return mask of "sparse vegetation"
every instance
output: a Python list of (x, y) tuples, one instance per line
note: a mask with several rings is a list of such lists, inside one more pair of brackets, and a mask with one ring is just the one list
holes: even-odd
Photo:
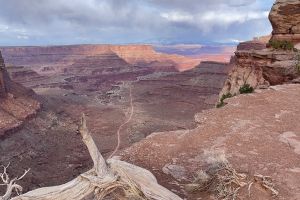
[(225, 105), (227, 104), (224, 102), (225, 99), (233, 97), (233, 96), (235, 96), (230, 93), (226, 93), (228, 94), (223, 94), (220, 100), (220, 102), (215, 106), (218, 108), (220, 108), (224, 106)]
[(268, 44), (268, 46), (273, 48), (277, 50), (294, 50), (295, 48), (294, 49), (294, 44), (292, 42), (284, 40), (285, 41), (277, 40), (270, 40)]
[(207, 169), (205, 171), (201, 170), (196, 173), (195, 179), (192, 184), (187, 184), (185, 188), (189, 192), (208, 192), (214, 195), (218, 199), (222, 199), (231, 200), (238, 199), (239, 191), (243, 188), (247, 188), (249, 198), (251, 195), (251, 188), (253, 184), (255, 184), (271, 192), (272, 196), (277, 196), (278, 192), (276, 189), (271, 177), (260, 175), (262, 174), (254, 174), (253, 178), (249, 179), (246, 174), (237, 172), (227, 159), (224, 152), (218, 151), (210, 151), (204, 153), (205, 160), (208, 165)]
[(239, 92), (242, 94), (252, 93), (254, 90), (255, 89), (248, 84), (244, 84), (241, 88), (240, 86)]
[(299, 74), (300, 72), (300, 52), (298, 52), (296, 60), (296, 69)]
[(207, 191), (211, 193), (217, 197), (217, 199), (236, 199), (239, 189), (247, 185), (246, 180), (246, 174), (237, 173), (235, 169), (231, 166), (229, 162), (226, 158), (224, 152), (212, 152), (205, 152), (204, 154), (206, 163), (209, 165), (206, 171), (201, 170), (197, 172), (194, 182), (191, 184), (186, 185), (187, 191), (192, 192), (203, 191)]

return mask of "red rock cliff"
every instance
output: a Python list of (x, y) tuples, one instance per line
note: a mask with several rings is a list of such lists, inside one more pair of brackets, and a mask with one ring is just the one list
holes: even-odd
[(26, 120), (31, 117), (35, 115), (40, 108), (40, 103), (33, 97), (34, 93), (32, 90), (24, 88), (24, 87), (10, 80), (9, 76), (6, 70), (4, 62), (0, 51), (0, 137), (8, 132), (13, 131), (21, 127)]
[[(276, 85), (286, 83), (295, 83), (299, 82), (300, 71), (299, 67), (300, 63), (300, 52), (296, 50), (273, 49), (272, 47), (266, 48), (266, 42), (259, 40), (253, 40), (255, 41), (246, 42), (239, 44), (232, 63), (233, 66), (228, 78), (225, 83), (220, 95), (231, 93), (232, 94), (238, 94), (240, 89), (243, 85), (248, 84), (254, 88), (265, 88), (271, 85)], [(271, 39), (292, 41), (296, 45), (300, 38), (298, 38), (300, 31), (300, 0), (277, 0), (270, 13), (270, 20), (274, 29), (272, 35)]]
[(4, 60), (3, 60), (1, 52), (0, 53), (0, 97), (6, 96), (6, 95), (8, 91), (8, 82), (7, 84), (8, 78), (8, 74), (5, 67)]

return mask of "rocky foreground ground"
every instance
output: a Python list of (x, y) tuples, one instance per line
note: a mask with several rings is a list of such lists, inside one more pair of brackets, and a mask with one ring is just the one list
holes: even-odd
[[(291, 199), (295, 200), (300, 198), (300, 126), (299, 122), (300, 112), (299, 108), (300, 104), (300, 85), (283, 85), (271, 87), (266, 90), (257, 90), (254, 94), (242, 95), (228, 99), (228, 105), (220, 109), (214, 109), (206, 110), (196, 115), (195, 119), (198, 124), (197, 128), (189, 130), (183, 130), (168, 132), (153, 133), (145, 139), (129, 148), (125, 150), (120, 154), (122, 158), (137, 165), (151, 170), (163, 185), (190, 199), (204, 198), (205, 199), (213, 199), (212, 194), (198, 193), (188, 193), (184, 188), (185, 184), (193, 181), (197, 171), (202, 170), (206, 170), (207, 166), (205, 155), (217, 152), (223, 152), (237, 172), (244, 173), (247, 175), (247, 182), (253, 181), (253, 176), (258, 173), (262, 175), (271, 177), (279, 194), (275, 199)], [(254, 184), (251, 188), (251, 194), (248, 198), (248, 187), (242, 188), (240, 192), (241, 199), (272, 199), (271, 192), (263, 188), (258, 184)]]

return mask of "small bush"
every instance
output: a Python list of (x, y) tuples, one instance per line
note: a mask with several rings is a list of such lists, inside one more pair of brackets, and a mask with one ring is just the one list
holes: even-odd
[(225, 99), (233, 97), (233, 96), (235, 96), (230, 93), (226, 93), (228, 94), (223, 94), (220, 100), (220, 102), (215, 106), (218, 108), (220, 108), (224, 106), (225, 105), (227, 104), (224, 102)]
[(299, 74), (300, 72), (300, 53), (298, 53), (297, 58), (296, 69)]
[(242, 94), (252, 93), (254, 90), (255, 89), (248, 84), (244, 84), (241, 88), (240, 86), (239, 92)]
[(268, 46), (273, 48), (277, 50), (281, 49), (282, 50), (294, 50), (295, 48), (294, 49), (294, 44), (292, 42), (284, 40), (285, 41), (275, 40), (270, 40), (268, 44)]

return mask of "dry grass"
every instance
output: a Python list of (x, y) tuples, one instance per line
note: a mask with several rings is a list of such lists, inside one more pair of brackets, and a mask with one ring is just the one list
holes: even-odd
[(141, 190), (138, 185), (136, 185), (124, 171), (118, 169), (118, 173), (119, 177), (116, 181), (111, 183), (110, 185), (103, 189), (99, 189), (95, 191), (95, 195), (97, 200), (104, 200), (108, 199), (119, 200), (129, 200), (127, 199), (134, 200), (149, 200), (145, 196)]
[(264, 176), (259, 174), (255, 175), (253, 181), (247, 181), (247, 175), (242, 173), (238, 173), (232, 166), (227, 159), (224, 152), (215, 151), (213, 152), (204, 152), (205, 160), (208, 165), (208, 167), (205, 171), (201, 170), (196, 173), (195, 180), (190, 184), (186, 184), (186, 190), (190, 192), (194, 192), (199, 191), (204, 192), (208, 192), (214, 195), (217, 199), (228, 200), (234, 200), (238, 198), (239, 192), (242, 188), (246, 188), (248, 185), (248, 194), (250, 198), (251, 192), (251, 188), (254, 183), (256, 183), (260, 185), (267, 190), (271, 191), (272, 195), (277, 196), (279, 192), (273, 187), (275, 187), (270, 177)]

